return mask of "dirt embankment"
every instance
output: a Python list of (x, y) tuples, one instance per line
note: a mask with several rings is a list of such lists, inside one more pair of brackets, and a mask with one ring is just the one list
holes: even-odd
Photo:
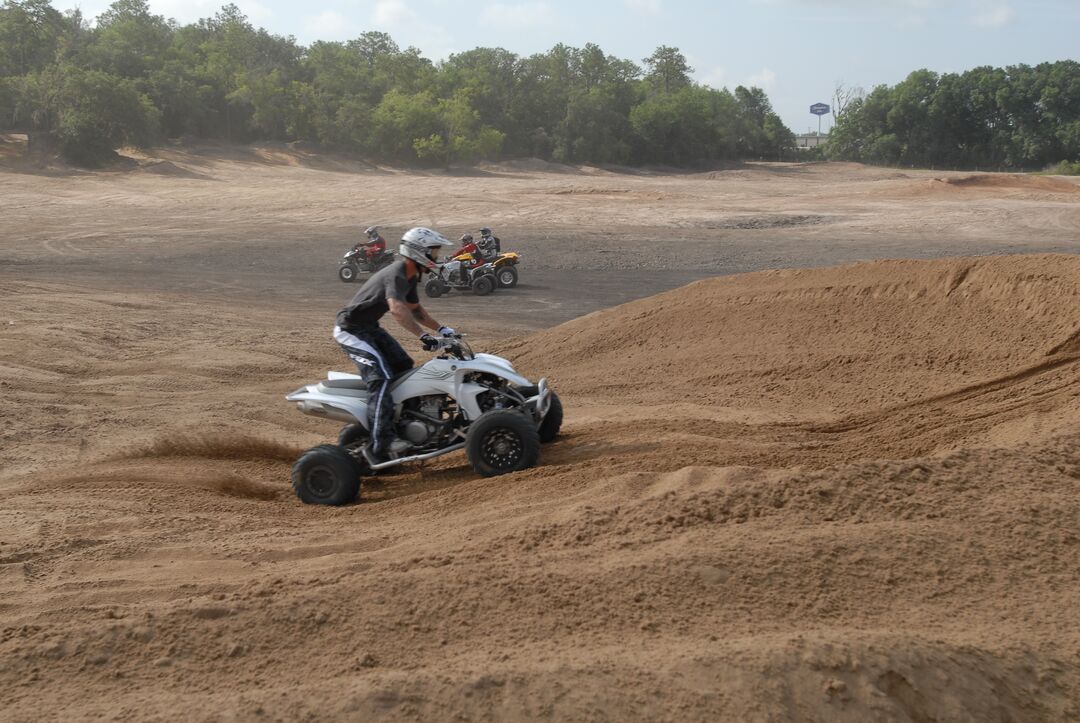
[[(0, 367), (6, 432), (0, 565), (0, 682), (6, 714), (17, 720), (45, 717), (234, 718), (669, 718), (765, 720), (1065, 720), (1080, 717), (1080, 642), (1074, 612), (1080, 605), (1080, 340), (1080, 260), (1051, 255), (867, 263), (820, 270), (776, 271), (712, 280), (594, 314), (500, 346), (521, 369), (551, 376), (568, 409), (565, 433), (533, 471), (481, 481), (456, 457), (366, 483), (363, 503), (338, 509), (303, 507), (285, 483), (294, 452), (335, 432), (289, 408), (279, 395), (341, 361), (319, 330), (272, 334), (297, 311), (260, 319), (211, 300), (5, 285)], [(41, 299), (62, 294), (77, 315), (55, 315)]]

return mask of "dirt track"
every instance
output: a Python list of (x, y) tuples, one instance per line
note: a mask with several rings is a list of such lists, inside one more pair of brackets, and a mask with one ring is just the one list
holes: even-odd
[[(690, 175), (620, 173), (518, 162), (465, 176), (405, 174), (286, 150), (163, 151), (134, 169), (83, 175), (0, 171), (5, 224), (0, 252), (0, 544), (0, 702), (9, 717), (262, 718), (691, 718), (859, 720), (1075, 720), (1080, 696), (1080, 537), (1080, 259), (1080, 185), (1067, 179), (884, 171), (851, 166), (766, 166)], [(530, 472), (480, 481), (457, 456), (371, 482), (360, 504), (338, 509), (303, 507), (287, 488), (288, 467), (299, 450), (334, 436), (332, 424), (300, 416), (280, 395), (347, 363), (326, 336), (335, 311), (351, 291), (332, 276), (346, 234), (374, 221), (396, 230), (422, 222), (455, 234), (486, 223), (525, 254), (521, 287), (488, 297), (432, 300), (436, 317), (473, 332), (475, 345), (500, 350), (528, 373), (552, 375), (568, 409), (565, 434)], [(959, 256), (963, 259), (876, 262), (688, 281), (766, 268), (826, 266), (865, 258)]]

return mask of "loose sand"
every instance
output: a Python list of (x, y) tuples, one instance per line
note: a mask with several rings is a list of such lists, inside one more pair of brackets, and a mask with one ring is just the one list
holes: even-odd
[[(1067, 720), (1080, 718), (1080, 262), (1080, 197), (1074, 180), (878, 170), (849, 165), (763, 166), (685, 175), (511, 163), (466, 175), (404, 173), (285, 148), (175, 150), (134, 157), (125, 169), (93, 173), (34, 167), (0, 169), (0, 494), (0, 708), (5, 719), (420, 719)], [(301, 449), (334, 438), (336, 426), (299, 415), (281, 395), (331, 368), (349, 369), (325, 328), (351, 290), (332, 276), (349, 234), (375, 221), (396, 229), (422, 221), (456, 233), (489, 224), (526, 253), (519, 289), (431, 301), (436, 317), (472, 332), (475, 346), (503, 353), (529, 374), (550, 376), (568, 411), (563, 434), (532, 471), (479, 480), (459, 454), (366, 482), (360, 503), (340, 508), (304, 507), (288, 488), (289, 465)]]

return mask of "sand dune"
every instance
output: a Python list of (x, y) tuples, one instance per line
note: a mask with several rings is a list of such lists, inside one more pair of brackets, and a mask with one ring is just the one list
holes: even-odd
[[(0, 264), (0, 703), (4, 720), (75, 719), (627, 719), (907, 721), (1080, 719), (1080, 265), (1074, 254), (977, 255), (1004, 250), (1075, 251), (1079, 216), (1071, 180), (875, 169), (853, 164), (756, 164), (699, 174), (562, 167), (534, 160), (491, 165), (472, 175), (403, 172), (290, 147), (206, 147), (133, 154), (128, 169), (0, 171), (6, 225)], [(335, 438), (336, 425), (300, 415), (282, 395), (348, 362), (327, 338), (333, 314), (352, 290), (333, 279), (343, 237), (369, 218), (398, 228), (421, 218), (451, 230), (489, 223), (525, 252), (521, 287), (489, 297), (440, 298), (435, 314), (469, 331), (474, 346), (508, 355), (525, 373), (552, 377), (568, 412), (563, 434), (532, 471), (479, 479), (459, 454), (365, 481), (360, 503), (335, 509), (301, 505), (288, 486), (289, 466), (300, 450)], [(866, 261), (890, 255), (950, 258)]]
[[(550, 371), (569, 411), (565, 438), (545, 451), (540, 468), (503, 478), (477, 480), (458, 457), (369, 482), (361, 504), (334, 510), (301, 506), (284, 484), (297, 443), (333, 434), (285, 408), (252, 407), (251, 424), (241, 425), (245, 400), (281, 387), (281, 355), (263, 360), (247, 341), (211, 333), (233, 322), (223, 310), (191, 315), (185, 339), (199, 329), (215, 339), (216, 357), (173, 351), (140, 362), (141, 316), (163, 313), (159, 303), (67, 289), (83, 310), (79, 362), (48, 362), (50, 334), (22, 329), (19, 356), (5, 351), (4, 390), (22, 403), (58, 404), (55, 375), (79, 374), (66, 408), (120, 416), (99, 426), (109, 441), (73, 460), (70, 449), (49, 462), (50, 440), (14, 438), (34, 466), (5, 476), (0, 579), (5, 588), (0, 672), (9, 716), (170, 718), (178, 708), (195, 717), (594, 718), (657, 717), (848, 720), (1067, 719), (1078, 715), (1080, 641), (1073, 613), (1080, 602), (1080, 434), (1079, 264), (1073, 256), (1027, 256), (921, 262), (877, 262), (820, 270), (778, 271), (711, 280), (597, 313), (501, 346), (523, 369)], [(5, 296), (14, 314), (34, 315), (33, 293)], [(314, 372), (325, 361), (304, 357), (289, 366)], [(127, 355), (110, 351), (109, 333), (126, 340)], [(6, 425), (35, 423), (25, 406)]]

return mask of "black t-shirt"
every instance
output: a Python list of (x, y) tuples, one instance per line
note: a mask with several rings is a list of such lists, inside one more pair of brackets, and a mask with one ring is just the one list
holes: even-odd
[(361, 329), (377, 325), (379, 320), (389, 309), (388, 299), (392, 298), (410, 304), (418, 303), (417, 285), (419, 273), (411, 280), (406, 277), (407, 271), (404, 259), (397, 259), (393, 263), (372, 275), (360, 288), (349, 303), (337, 314), (337, 325), (343, 329)]

